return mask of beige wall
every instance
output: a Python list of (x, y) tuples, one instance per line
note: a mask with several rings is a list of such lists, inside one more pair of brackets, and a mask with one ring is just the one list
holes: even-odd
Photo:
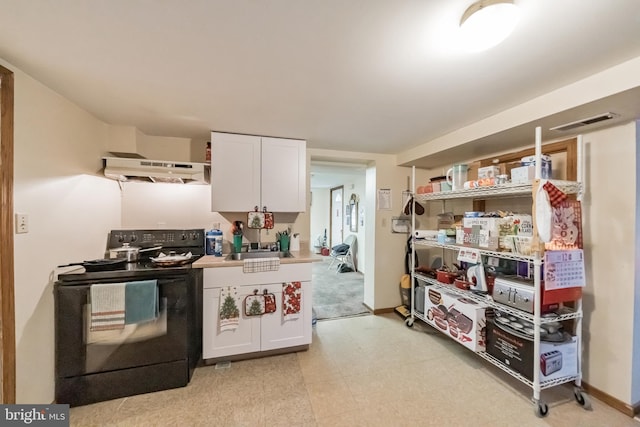
[(636, 154), (635, 122), (623, 126), (583, 135), (585, 151), (585, 178), (586, 192), (583, 204), (583, 213), (587, 283), (584, 300), (584, 360), (583, 375), (587, 383), (628, 404), (633, 404), (631, 384), (634, 328), (640, 327), (634, 324), (634, 312), (640, 309), (634, 305), (635, 258)]
[(311, 224), (310, 225), (310, 235), (309, 250), (314, 251), (318, 236), (324, 236), (325, 228), (327, 233), (327, 245), (328, 245), (330, 229), (329, 231), (330, 190), (325, 188), (315, 188), (311, 190), (311, 197), (312, 199), (310, 209)]
[(48, 403), (54, 400), (54, 324), (53, 283), (57, 265), (104, 257), (104, 249), (108, 230), (118, 225), (120, 220), (120, 199), (117, 186), (97, 174), (101, 167), (100, 157), (106, 148), (107, 126), (100, 121), (6, 62), (0, 62), (15, 73), (14, 194), (15, 211), (29, 216), (29, 234), (15, 234), (15, 285), (17, 389), (16, 398), (18, 403)]

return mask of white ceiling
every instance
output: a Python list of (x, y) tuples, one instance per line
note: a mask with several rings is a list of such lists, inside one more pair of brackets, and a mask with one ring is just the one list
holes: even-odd
[(358, 181), (365, 182), (366, 166), (362, 164), (344, 163), (312, 161), (310, 173), (310, 189), (328, 189), (342, 185), (347, 185)]
[(24, 71), (108, 123), (135, 126), (148, 135), (187, 137), (206, 140), (210, 130), (307, 139), (309, 147), (380, 153), (398, 153), (523, 102), (640, 55), (640, 6), (637, 0), (516, 0), (524, 14), (511, 38), (485, 53), (465, 53), (454, 43), (460, 16), (474, 0), (189, 0), (57, 0), (2, 0), (0, 19), (0, 57)]

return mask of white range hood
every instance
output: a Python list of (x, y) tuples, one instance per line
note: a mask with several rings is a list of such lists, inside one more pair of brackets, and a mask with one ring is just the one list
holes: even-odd
[(103, 157), (104, 169), (104, 175), (108, 178), (120, 181), (168, 182), (173, 183), (197, 183), (206, 184), (209, 179), (209, 170), (206, 168), (207, 164), (203, 163), (185, 162), (179, 162), (160, 160), (153, 160), (147, 159), (139, 155), (130, 153), (118, 153), (112, 152), (110, 156)]

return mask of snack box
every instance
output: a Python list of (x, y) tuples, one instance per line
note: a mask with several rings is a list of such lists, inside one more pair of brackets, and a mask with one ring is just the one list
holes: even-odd
[(464, 246), (490, 250), (499, 250), (499, 236), (493, 235), (487, 230), (480, 229), (480, 226), (474, 226), (470, 228), (466, 228), (460, 227), (456, 229), (456, 243)]
[(465, 233), (460, 236), (456, 235), (458, 244), (492, 250), (511, 250), (513, 246), (511, 241), (508, 241), (504, 238), (509, 235), (533, 236), (533, 227), (532, 216), (528, 214), (515, 214), (504, 217), (464, 217), (462, 220), (462, 229), (470, 229), (474, 226), (480, 226), (480, 229), (488, 232), (488, 237), (482, 235), (477, 238), (469, 237), (469, 242), (465, 241)]
[(480, 167), (478, 170), (478, 180), (488, 178), (494, 178), (498, 175), (500, 175), (500, 168), (497, 166), (488, 166), (484, 167)]
[(518, 167), (511, 169), (511, 182), (514, 184), (521, 184), (528, 183), (534, 180), (535, 176), (535, 165), (524, 166)]
[[(487, 327), (486, 352), (532, 381), (533, 375), (534, 340), (508, 332), (498, 326), (493, 319), (487, 319)], [(563, 342), (556, 342), (540, 341), (540, 381), (547, 381), (569, 376), (577, 376), (577, 337), (569, 335), (567, 340)]]
[(446, 291), (438, 290), (428, 285), (425, 289), (425, 318), (428, 323), (448, 336), (455, 341), (476, 352), (485, 350), (486, 331), (485, 326), (485, 313), (488, 306)]

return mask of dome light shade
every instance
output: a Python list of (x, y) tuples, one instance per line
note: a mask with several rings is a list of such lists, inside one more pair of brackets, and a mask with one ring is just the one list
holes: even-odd
[(480, 51), (488, 49), (498, 44), (507, 38), (515, 28), (519, 19), (519, 10), (512, 0), (481, 0), (473, 4), (466, 10), (461, 19), (460, 23), (462, 40), (468, 50), (473, 51)]

